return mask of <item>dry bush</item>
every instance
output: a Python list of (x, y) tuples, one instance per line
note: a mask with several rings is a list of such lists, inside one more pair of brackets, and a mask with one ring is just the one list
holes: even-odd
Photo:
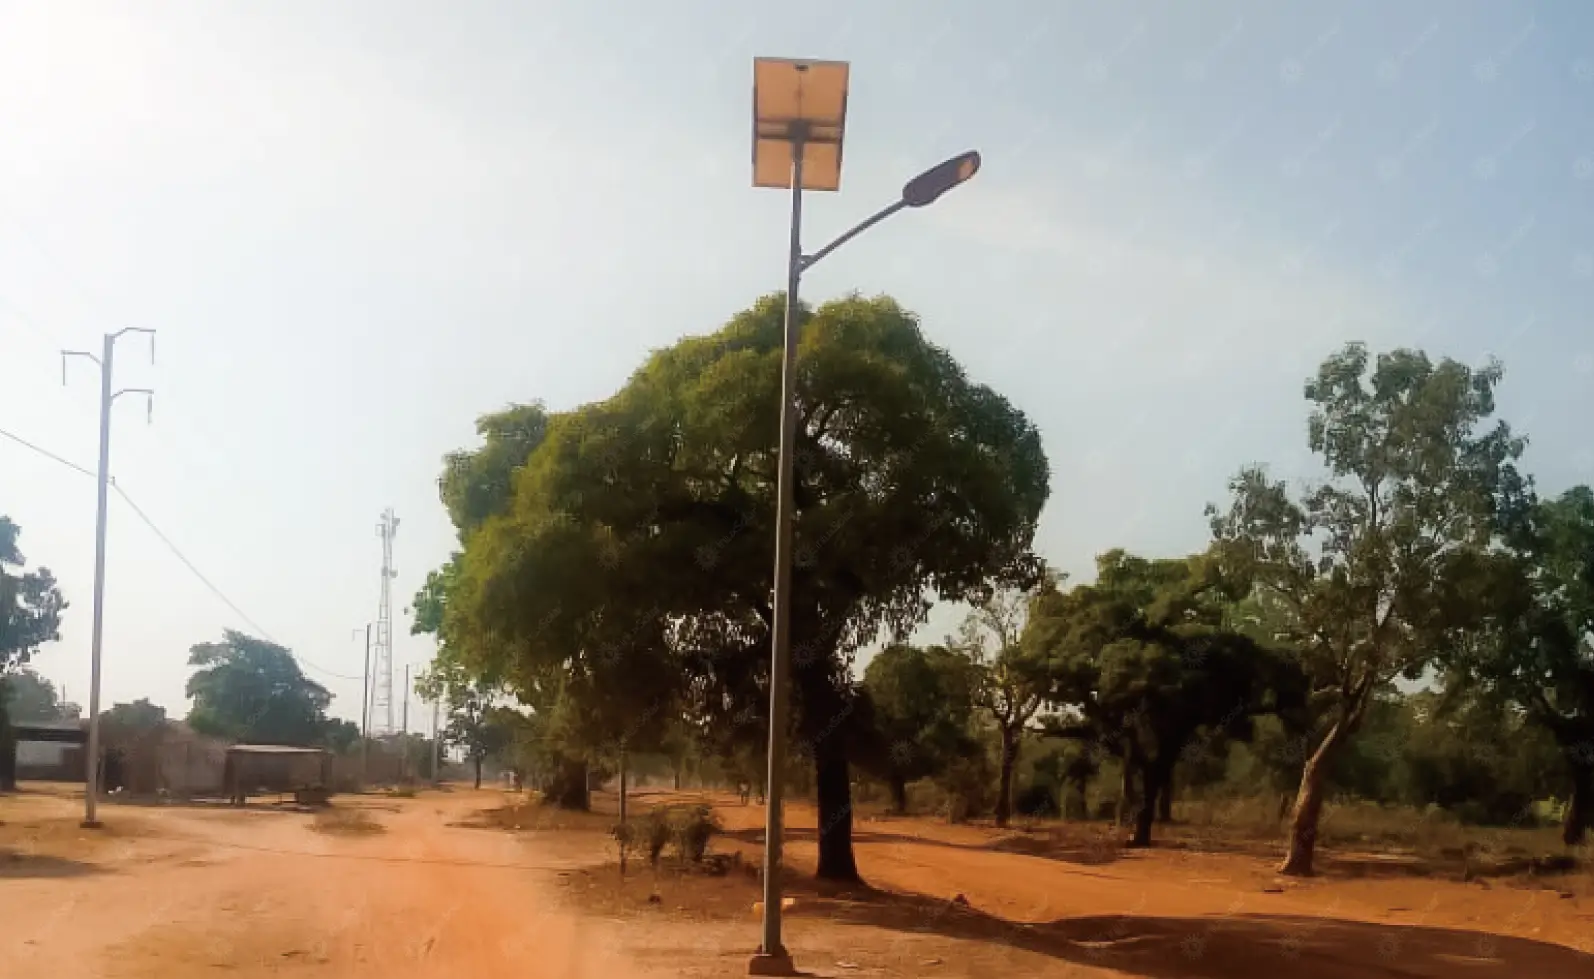
[(676, 807), (668, 818), (678, 858), (683, 862), (697, 863), (702, 861), (712, 838), (723, 830), (723, 826), (718, 816), (708, 804)]

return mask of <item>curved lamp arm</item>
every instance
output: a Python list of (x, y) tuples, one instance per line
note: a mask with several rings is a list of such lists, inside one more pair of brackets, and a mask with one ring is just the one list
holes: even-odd
[(952, 158), (924, 172), (906, 184), (899, 199), (848, 230), (811, 255), (802, 255), (797, 266), (800, 274), (850, 240), (906, 207), (923, 207), (934, 202), (947, 191), (971, 178), (978, 170), (981, 162), (978, 152), (970, 151)]
[(800, 261), (799, 269), (804, 271), (847, 242), (907, 206), (906, 200), (899, 200), (882, 209), (839, 236), (811, 255), (803, 255)]

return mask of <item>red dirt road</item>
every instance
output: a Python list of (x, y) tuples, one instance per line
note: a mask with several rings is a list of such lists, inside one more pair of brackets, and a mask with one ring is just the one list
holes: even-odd
[(555, 871), (578, 863), (535, 838), (451, 827), (446, 824), (499, 801), (493, 793), (458, 792), (383, 803), (354, 799), (339, 808), (362, 807), (383, 826), (384, 832), (359, 838), (315, 832), (310, 815), (284, 812), (104, 806), (104, 838), (77, 830), (71, 799), (27, 794), (4, 801), (5, 843), (22, 853), (0, 867), (0, 975), (84, 979), (188, 979), (200, 976), (312, 976), (332, 979), (487, 976), (624, 978), (644, 974), (616, 953), (606, 925), (559, 911)]
[[(743, 853), (743, 868), (723, 876), (652, 874), (638, 867), (623, 884), (611, 866), (603, 815), (567, 819), (528, 809), (527, 819), (568, 824), (485, 828), (477, 813), (505, 804), (501, 792), (454, 791), (404, 799), (344, 798), (333, 813), (364, 812), (381, 830), (367, 835), (328, 835), (310, 815), (265, 809), (105, 806), (106, 829), (90, 834), (76, 828), (80, 801), (48, 792), (0, 798), (0, 979), (193, 979), (220, 975), (312, 979), (463, 977), (727, 979), (742, 975), (757, 932), (758, 883), (745, 869), (759, 858), (760, 806), (724, 805), (728, 833), (713, 849)], [(1042, 855), (1008, 852), (1023, 835), (917, 819), (858, 819), (857, 861), (875, 892), (824, 892), (812, 887), (814, 811), (798, 803), (790, 809), (793, 908), (785, 937), (799, 965), (819, 977), (1154, 977), (1158, 979), (1341, 979), (1347, 977), (1594, 979), (1594, 891), (1571, 879), (1535, 888), (1389, 876), (1279, 883), (1255, 855), (1084, 847)], [(637, 810), (670, 796), (651, 792), (636, 799)]]

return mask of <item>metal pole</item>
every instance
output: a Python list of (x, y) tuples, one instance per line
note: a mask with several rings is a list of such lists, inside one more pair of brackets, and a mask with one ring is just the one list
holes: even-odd
[(370, 684), (371, 626), (369, 622), (365, 628), (365, 660), (362, 689), (361, 744), (361, 788), (364, 789), (368, 779), (368, 759)]
[(800, 129), (793, 140), (792, 191), (782, 370), (782, 394), (779, 437), (772, 652), (770, 683), (770, 724), (766, 794), (763, 923), (760, 956), (789, 963), (781, 938), (781, 901), (782, 813), (790, 654), (792, 513), (793, 509), (793, 461), (798, 411), (795, 404), (796, 360), (798, 345), (798, 289), (802, 269), (801, 232), (803, 134)]
[(95, 570), (92, 611), (91, 665), (88, 743), (86, 776), (84, 828), (95, 828), (100, 825), (97, 819), (97, 798), (100, 782), (99, 751), (99, 703), (100, 699), (107, 515), (108, 475), (112, 397), (112, 371), (115, 334), (107, 334), (104, 338), (101, 360), (101, 397), (98, 465)]
[(399, 739), (400, 753), (400, 769), (401, 779), (408, 777), (409, 771), (408, 761), (409, 757), (408, 751), (409, 747), (408, 736), (410, 732), (408, 726), (408, 710), (410, 699), (410, 666), (406, 664), (404, 674), (404, 686), (403, 690), (404, 698), (402, 708), (402, 731)]
[(432, 723), (432, 757), (431, 776), (434, 784), (440, 783), (440, 739), (439, 730), (440, 704), (443, 693), (441, 690), (433, 704), (434, 708)]

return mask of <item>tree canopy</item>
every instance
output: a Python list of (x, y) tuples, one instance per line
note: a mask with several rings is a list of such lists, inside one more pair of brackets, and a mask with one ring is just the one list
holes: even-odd
[(892, 643), (876, 654), (866, 667), (862, 680), (874, 721), (873, 738), (859, 761), (862, 768), (888, 782), (897, 811), (907, 811), (906, 784), (941, 773), (955, 760), (981, 750), (970, 730), (975, 700), (975, 680), (967, 658), (942, 646), (921, 647)]
[(1488, 623), (1445, 651), (1444, 663), (1450, 671), (1449, 683), (1457, 688), (1490, 694), (1521, 706), (1530, 720), (1547, 730), (1560, 746), (1572, 786), (1563, 828), (1563, 837), (1569, 846), (1581, 842), (1594, 819), (1594, 490), (1579, 485), (1550, 500), (1532, 502), (1526, 510), (1526, 519), (1511, 526), (1513, 553), (1493, 565), (1494, 575), (1487, 579)]
[(291, 652), (282, 646), (227, 629), (221, 642), (197, 644), (190, 649), (189, 665), (196, 668), (186, 684), (186, 695), (194, 701), (186, 722), (197, 732), (239, 742), (293, 745), (325, 744), (341, 725), (325, 715), (332, 697), (324, 687), (304, 676)]
[(8, 717), (13, 722), (70, 720), (78, 718), (82, 713), (79, 705), (62, 701), (53, 683), (30, 669), (24, 668), (0, 679), (0, 698), (6, 698), (0, 705), (0, 720)]
[(0, 515), (0, 678), (26, 665), (42, 644), (59, 639), (60, 616), (66, 604), (48, 567), (24, 573), (26, 561), (19, 547), (20, 527), (8, 517)]
[[(995, 808), (995, 824), (1004, 827), (1009, 823), (1013, 802), (1013, 774), (1023, 735), (1048, 698), (1051, 684), (1043, 660), (1021, 644), (1032, 596), (1021, 588), (1008, 588), (996, 591), (975, 606), (966, 617), (956, 637), (947, 642), (969, 660), (975, 704), (988, 715), (998, 731), (998, 784)], [(1049, 574), (1045, 577), (1049, 587), (1055, 587), (1059, 579)]]
[(1376, 690), (1398, 676), (1416, 679), (1438, 654), (1457, 643), (1476, 622), (1489, 576), (1483, 573), (1499, 527), (1518, 520), (1528, 487), (1514, 467), (1525, 443), (1503, 421), (1489, 422), (1502, 369), (1494, 362), (1478, 370), (1448, 359), (1435, 363), (1419, 351), (1399, 350), (1372, 358), (1362, 344), (1352, 344), (1326, 359), (1304, 392), (1311, 405), (1307, 444), (1321, 459), (1329, 477), (1299, 498), (1257, 468), (1243, 469), (1231, 484), (1233, 498), (1227, 509), (1209, 508), (1217, 548), (1232, 574), (1249, 581), (1282, 607), (1284, 631), (1317, 689), (1333, 700), (1332, 717), (1305, 766), (1293, 818), (1291, 847), (1281, 870), (1294, 874), (1310, 874), (1326, 765), (1360, 725)]
[[(609, 400), (553, 416), (515, 483), (512, 503), (468, 531), (445, 633), (464, 642), (473, 668), (503, 676), (523, 699), (560, 698), (570, 704), (582, 737), (643, 738), (682, 704), (704, 724), (757, 724), (766, 699), (783, 299), (763, 299), (712, 336), (689, 338), (657, 353)], [(970, 381), (948, 353), (926, 341), (915, 318), (888, 299), (849, 298), (804, 311), (799, 357), (793, 580), (794, 716), (798, 746), (816, 759), (822, 817), (821, 876), (852, 878), (847, 729), (853, 710), (851, 664), (857, 649), (884, 634), (901, 638), (922, 620), (932, 599), (981, 598), (1002, 582), (1033, 583), (1039, 568), (1029, 548), (1047, 489), (1047, 466), (1034, 425), (997, 393)]]
[(1202, 739), (1249, 739), (1253, 715), (1274, 710), (1300, 693), (1285, 659), (1228, 625), (1229, 610), (1241, 591), (1206, 554), (1180, 559), (1147, 560), (1116, 549), (1099, 556), (1097, 582), (1040, 596), (1024, 639), (1033, 656), (1044, 661), (1053, 685), (1048, 696), (1069, 713), (1051, 725), (1053, 734), (1089, 739), (1122, 762), (1126, 777), (1137, 774), (1142, 782), (1133, 843), (1149, 845), (1157, 803), (1172, 791), (1174, 769)]

